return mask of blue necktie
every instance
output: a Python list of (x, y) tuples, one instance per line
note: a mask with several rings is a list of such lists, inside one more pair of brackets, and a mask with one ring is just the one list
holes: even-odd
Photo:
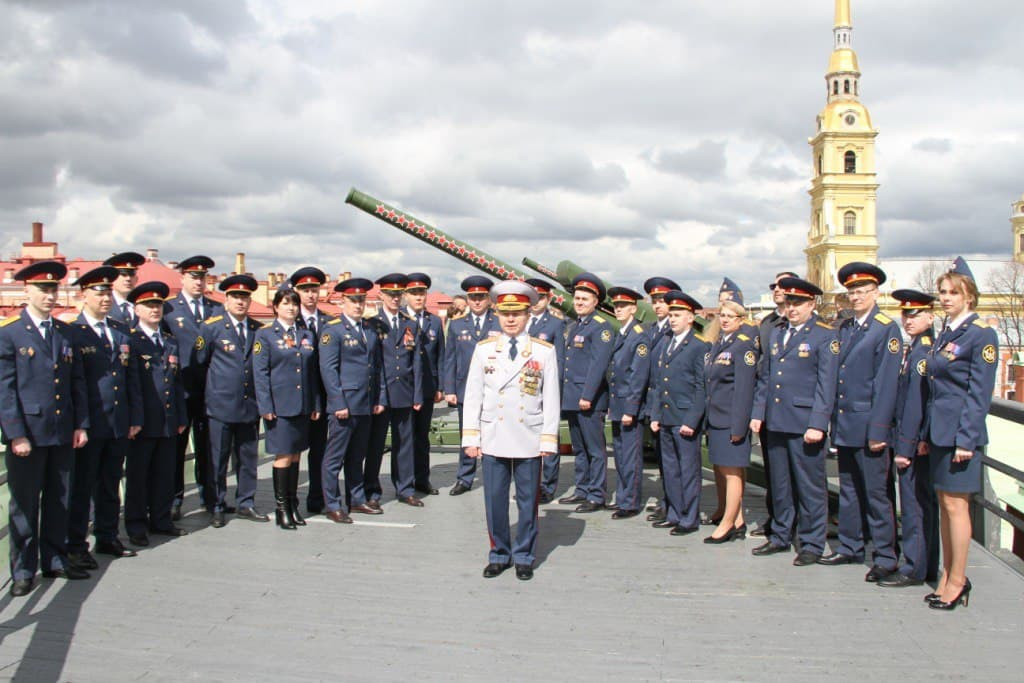
[(509, 344), (509, 358), (514, 361), (517, 355), (517, 348), (516, 350), (517, 338), (511, 338)]

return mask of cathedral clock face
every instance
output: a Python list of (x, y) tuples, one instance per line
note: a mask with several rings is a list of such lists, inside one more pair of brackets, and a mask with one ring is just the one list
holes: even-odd
[(853, 126), (856, 122), (856, 117), (853, 113), (848, 113), (845, 117), (845, 123), (849, 126)]

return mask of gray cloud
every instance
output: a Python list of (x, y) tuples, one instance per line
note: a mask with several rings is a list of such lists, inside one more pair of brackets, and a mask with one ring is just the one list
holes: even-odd
[(953, 147), (952, 141), (947, 138), (926, 138), (918, 141), (913, 144), (913, 149), (925, 152), (930, 152), (938, 154), (946, 154), (952, 151)]
[(646, 157), (653, 166), (661, 171), (675, 174), (690, 178), (699, 182), (707, 182), (721, 178), (725, 173), (727, 164), (726, 155), (726, 143), (704, 140), (695, 146), (687, 149), (662, 149), (646, 154)]

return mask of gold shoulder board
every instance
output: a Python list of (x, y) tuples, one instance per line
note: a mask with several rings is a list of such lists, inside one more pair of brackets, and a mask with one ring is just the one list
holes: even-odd
[(892, 319), (883, 313), (880, 312), (874, 316), (875, 320), (882, 324), (886, 325), (892, 322)]
[(607, 321), (600, 315), (595, 315), (594, 314), (593, 318), (594, 322), (603, 323)]
[(988, 324), (984, 322), (979, 318), (974, 320), (973, 323), (975, 325), (982, 328), (989, 328)]
[(924, 346), (930, 346), (932, 345), (932, 341), (930, 337), (925, 336), (921, 338), (921, 344)]
[(816, 320), (816, 325), (829, 330), (835, 329), (832, 326), (820, 320)]
[(0, 327), (4, 327), (13, 323), (18, 320), (20, 316), (12, 316), (7, 318), (0, 322)]
[(740, 340), (745, 341), (749, 341), (750, 337), (740, 332), (737, 336)]
[(218, 315), (206, 319), (204, 322), (206, 324), (212, 324), (217, 322), (223, 319), (223, 315)]
[(553, 344), (535, 337), (530, 337), (532, 343), (534, 343), (540, 346), (549, 348), (553, 348)]

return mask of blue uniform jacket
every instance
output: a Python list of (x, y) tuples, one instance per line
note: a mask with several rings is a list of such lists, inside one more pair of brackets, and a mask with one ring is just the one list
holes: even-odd
[(923, 432), (925, 412), (928, 394), (928, 361), (933, 345), (932, 331), (928, 330), (912, 340), (911, 346), (902, 362), (897, 393), (892, 443), (896, 456), (912, 459), (916, 456), (918, 443), (926, 438)]
[(322, 411), (318, 358), (313, 333), (306, 329), (296, 328), (293, 340), (286, 339), (285, 328), (276, 320), (257, 331), (253, 349), (253, 374), (259, 415), (273, 414), (283, 417), (307, 416)]
[(130, 362), (130, 331), (119, 322), (108, 317), (106, 321), (113, 343), (99, 336), (82, 314), (74, 322), (75, 346), (81, 357), (85, 382), (89, 415), (89, 439), (127, 438), (131, 421), (131, 404), (130, 387), (136, 383), (131, 376), (137, 369)]
[(955, 329), (940, 335), (932, 349), (927, 366), (929, 380), (928, 429), (930, 441), (938, 446), (962, 448), (973, 451), (988, 443), (986, 419), (994, 388), (999, 355), (997, 333), (973, 314)]
[(757, 330), (741, 329), (732, 334), (727, 342), (721, 338), (712, 345), (705, 368), (706, 389), (708, 398), (707, 419), (709, 426), (719, 429), (728, 429), (731, 436), (743, 437), (748, 431), (755, 390), (758, 358), (756, 336), (751, 336), (750, 331), (756, 334)]
[(422, 380), (422, 393), (420, 397), (420, 403), (433, 403), (435, 393), (441, 390), (441, 372), (445, 346), (445, 341), (441, 321), (439, 317), (423, 310), (423, 324), (419, 331), (420, 357)]
[(839, 365), (837, 373), (837, 394), (832, 426), (832, 443), (838, 446), (864, 448), (869, 440), (885, 441), (889, 438), (893, 419), (902, 352), (902, 338), (899, 327), (892, 319), (880, 312), (875, 306), (864, 325), (859, 328), (854, 318), (844, 320), (838, 331), (840, 344)]
[(751, 417), (766, 422), (768, 429), (775, 432), (802, 434), (811, 428), (827, 432), (835, 402), (837, 373), (840, 345), (835, 329), (820, 320), (815, 312), (785, 348), (782, 343), (789, 324), (776, 327), (771, 333), (769, 347), (760, 361), (766, 365), (759, 375)]
[(130, 330), (135, 325), (137, 319), (133, 311), (133, 305), (129, 303), (129, 309), (130, 313), (126, 316), (123, 312), (121, 306), (124, 302), (119, 303), (116, 297), (112, 297), (112, 305), (110, 310), (108, 316), (114, 319)]
[(656, 363), (651, 369), (648, 399), (651, 403), (651, 420), (672, 426), (688, 426), (696, 431), (700, 428), (706, 405), (706, 393), (704, 371), (706, 357), (710, 350), (710, 344), (691, 329), (681, 343), (670, 352), (672, 338), (660, 344), (660, 350)]
[(456, 394), (459, 404), (464, 401), (465, 386), (471, 359), (477, 343), (481, 340), (500, 334), (500, 326), (494, 312), (489, 309), (485, 312), (480, 334), (476, 333), (473, 323), (473, 316), (470, 312), (449, 321), (444, 350), (442, 389), (443, 394)]
[(0, 429), (5, 444), (17, 438), (28, 438), (33, 447), (45, 447), (72, 444), (74, 430), (89, 428), (89, 414), (81, 356), (74, 351), (74, 331), (70, 325), (54, 318), (51, 335), (51, 344), (47, 344), (26, 311), (0, 322)]
[(205, 405), (208, 416), (224, 423), (253, 423), (258, 421), (259, 414), (256, 400), (252, 366), (252, 351), (256, 332), (262, 325), (250, 318), (245, 319), (246, 337), (244, 345), (240, 340), (234, 319), (226, 313), (209, 318), (202, 324), (193, 349), (193, 363), (206, 367)]
[[(197, 322), (184, 296), (180, 292), (177, 296), (165, 303), (162, 326), (175, 337), (179, 349), (188, 351), (194, 347), (202, 322)], [(193, 365), (193, 354), (186, 352), (181, 361), (181, 368), (186, 397), (196, 394), (202, 395), (205, 388), (205, 368), (201, 365)], [(204, 320), (224, 314), (222, 305), (206, 297), (202, 297)]]
[(609, 416), (612, 421), (620, 421), (625, 414), (635, 417), (641, 416), (650, 373), (651, 361), (650, 340), (645, 329), (639, 323), (631, 322), (624, 333), (620, 332), (615, 334), (614, 349), (608, 372), (609, 404)]
[(132, 375), (134, 383), (130, 389), (132, 400), (131, 425), (143, 427), (139, 436), (149, 438), (164, 438), (176, 436), (179, 428), (187, 425), (187, 418), (183, 382), (181, 374), (181, 355), (176, 341), (172, 335), (162, 331), (163, 349), (157, 347), (150, 336), (139, 327), (131, 331), (130, 342), (130, 363), (135, 365)]
[(562, 367), (562, 411), (580, 411), (579, 404), (580, 399), (590, 401), (592, 410), (603, 411), (608, 408), (608, 389), (606, 374), (614, 349), (614, 331), (610, 323), (601, 314), (593, 313), (566, 324)]
[(392, 330), (388, 314), (382, 308), (379, 314), (373, 318), (380, 335), (383, 360), (382, 364), (387, 394), (387, 406), (394, 408), (406, 408), (422, 402), (423, 390), (423, 367), (420, 351), (420, 337), (416, 320), (400, 309), (397, 315), (398, 327)]
[[(671, 330), (666, 320), (665, 324), (663, 328), (659, 328), (657, 321), (650, 323), (646, 329), (650, 344), (649, 352), (651, 357), (651, 363), (652, 369), (656, 366), (657, 360), (661, 352), (661, 346), (666, 340), (670, 340), (672, 336)], [(652, 407), (651, 401), (645, 401), (643, 406), (644, 416), (650, 418)]]
[(318, 349), (320, 373), (327, 397), (326, 412), (332, 414), (341, 410), (349, 410), (351, 415), (371, 415), (374, 405), (388, 405), (382, 370), (381, 339), (376, 328), (364, 320), (352, 324), (345, 315), (328, 322), (321, 330)]
[[(329, 322), (336, 319), (316, 309), (316, 332), (312, 333), (314, 346), (318, 348), (322, 334), (321, 333)], [(300, 309), (299, 315), (296, 321), (296, 326), (301, 329), (308, 330), (308, 328), (305, 311)], [(318, 380), (317, 385), (319, 388), (321, 412), (326, 405), (326, 391), (323, 385), (323, 382)], [(319, 365), (319, 358), (317, 358), (317, 365)], [(319, 378), (319, 370), (317, 374)]]

